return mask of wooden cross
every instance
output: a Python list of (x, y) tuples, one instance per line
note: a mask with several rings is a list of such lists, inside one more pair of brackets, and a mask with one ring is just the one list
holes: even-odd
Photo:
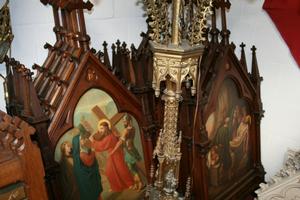
[(106, 116), (99, 106), (96, 106), (92, 108), (92, 112), (97, 116), (98, 120), (105, 119), (109, 121), (110, 121), (111, 125), (111, 129), (118, 135), (116, 136), (120, 136), (120, 134), (116, 128), (115, 127), (118, 122), (124, 117), (125, 113), (118, 113), (116, 114), (110, 119)]

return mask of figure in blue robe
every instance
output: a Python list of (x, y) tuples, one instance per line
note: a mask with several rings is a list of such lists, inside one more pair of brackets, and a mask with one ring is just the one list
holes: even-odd
[(80, 197), (81, 200), (98, 200), (100, 196), (100, 195), (103, 190), (101, 182), (101, 176), (100, 176), (98, 164), (96, 158), (90, 165), (86, 165), (81, 159), (82, 155), (80, 154), (85, 154), (94, 153), (89, 150), (87, 153), (86, 149), (83, 151), (81, 151), (80, 142), (81, 139), (88, 138), (87, 134), (89, 134), (84, 127), (80, 124), (78, 128), (79, 128), (80, 132), (78, 135), (73, 138), (72, 142), (73, 150), (74, 170), (74, 174), (76, 178), (78, 187), (79, 187)]

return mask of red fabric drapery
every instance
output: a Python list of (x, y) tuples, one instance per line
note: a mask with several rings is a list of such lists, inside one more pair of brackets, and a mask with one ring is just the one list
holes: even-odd
[(300, 0), (265, 0), (263, 7), (267, 12), (275, 24), (280, 33), (287, 44), (294, 58), (300, 68)]

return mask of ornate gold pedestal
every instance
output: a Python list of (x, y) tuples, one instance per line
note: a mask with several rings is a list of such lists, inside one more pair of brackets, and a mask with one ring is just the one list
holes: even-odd
[(164, 102), (164, 125), (157, 140), (157, 144), (153, 153), (153, 158), (157, 157), (158, 161), (157, 171), (155, 176), (156, 180), (150, 194), (150, 199), (163, 199), (165, 200), (178, 199), (178, 195), (176, 191), (179, 179), (179, 172), (181, 156), (181, 132), (178, 133), (177, 129), (178, 117), (178, 108), (179, 104), (182, 99), (182, 83), (187, 82), (191, 83), (191, 94), (195, 96), (196, 90), (196, 79), (198, 75), (198, 64), (203, 52), (203, 45), (191, 46), (184, 40), (180, 46), (171, 44), (169, 46), (157, 44), (151, 41), (151, 46), (154, 56), (153, 88), (155, 92), (156, 97), (159, 97), (161, 88), (160, 87), (161, 82), (165, 80), (166, 87), (163, 92), (162, 99)]
[[(178, 108), (179, 104), (182, 99), (182, 82), (191, 87), (191, 94), (195, 95), (197, 86), (196, 85), (198, 75), (198, 65), (202, 56), (203, 48), (202, 42), (205, 40), (204, 33), (206, 26), (206, 18), (210, 13), (210, 9), (212, 5), (212, 0), (197, 0), (193, 1), (183, 0), (174, 0), (171, 2), (167, 0), (144, 0), (148, 17), (150, 44), (153, 54), (153, 80), (152, 84), (156, 97), (160, 97), (161, 89), (160, 84), (164, 81), (166, 87), (163, 92), (162, 99), (164, 102), (164, 125), (157, 140), (157, 144), (153, 153), (153, 158), (157, 158), (158, 164), (156, 171), (152, 165), (150, 176), (156, 181), (148, 186), (147, 195), (150, 199), (162, 199), (166, 200), (179, 199), (178, 194), (176, 191), (179, 179), (179, 172), (181, 156), (181, 132), (177, 131), (178, 113)], [(190, 185), (191, 179), (189, 178), (187, 182), (187, 189), (185, 197), (187, 199), (190, 193)]]

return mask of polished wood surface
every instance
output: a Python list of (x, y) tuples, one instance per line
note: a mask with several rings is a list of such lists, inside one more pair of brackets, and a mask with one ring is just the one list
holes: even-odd
[(34, 200), (47, 200), (48, 198), (44, 177), (45, 175), (41, 154), (39, 148), (37, 144), (33, 143), (30, 137), (35, 133), (35, 129), (17, 117), (11, 117), (0, 110), (0, 151), (1, 149), (0, 158), (0, 168), (1, 166), (0, 175), (0, 188), (3, 189), (7, 186), (20, 182), (24, 183), (26, 193), (28, 198)]
[[(46, 42), (45, 47), (49, 54), (42, 65), (34, 64), (33, 69), (37, 70), (37, 75), (34, 79), (30, 70), (12, 58), (6, 58), (7, 68), (7, 110), (10, 115), (18, 116), (35, 127), (36, 131), (34, 137), (40, 145), (46, 173), (46, 180), (49, 199), (59, 199), (61, 195), (58, 182), (59, 166), (54, 160), (54, 150), (59, 140), (65, 132), (74, 127), (73, 116), (76, 105), (82, 95), (91, 88), (98, 88), (108, 93), (115, 100), (119, 112), (128, 112), (136, 118), (140, 127), (146, 166), (148, 173), (151, 163), (155, 166), (157, 161), (152, 159), (152, 153), (156, 140), (157, 135), (163, 124), (163, 102), (154, 96), (152, 85), (153, 60), (149, 45), (148, 33), (142, 33), (142, 42), (137, 48), (133, 45), (129, 46), (124, 42), (118, 41), (110, 46), (104, 41), (102, 50), (96, 51), (89, 47), (90, 39), (86, 31), (83, 9), (91, 9), (90, 1), (85, 2), (81, 0), (41, 0), (42, 3), (52, 6), (54, 19), (54, 32), (56, 36), (56, 42), (52, 45)], [(183, 155), (181, 162), (179, 192), (184, 193), (186, 180), (189, 176), (193, 177), (192, 194), (195, 199), (242, 199), (252, 193), (264, 179), (264, 170), (261, 163), (260, 140), (260, 121), (263, 116), (260, 88), (261, 79), (256, 58), (256, 48), (252, 47), (252, 63), (251, 70), (247, 69), (245, 50), (245, 45), (241, 44), (241, 57), (237, 57), (235, 44), (230, 42), (230, 32), (227, 28), (226, 9), (230, 9), (230, 2), (226, 0), (215, 1), (211, 21), (212, 27), (207, 30), (205, 48), (202, 59), (199, 63), (200, 75), (198, 79), (197, 97), (193, 97), (183, 86), (183, 101), (180, 105), (179, 112), (179, 128), (183, 133), (182, 151)], [(253, 121), (251, 128), (251, 170), (242, 176), (232, 185), (224, 190), (210, 194), (210, 189), (207, 165), (207, 155), (210, 150), (212, 141), (208, 137), (205, 124), (210, 114), (216, 105), (218, 94), (223, 82), (227, 78), (234, 80), (241, 98), (246, 99)], [(216, 15), (220, 11), (222, 30), (218, 29)], [(18, 159), (11, 159), (12, 165), (18, 163)], [(2, 151), (7, 158), (13, 154)], [(22, 174), (15, 173), (17, 177), (22, 178)], [(163, 83), (161, 89), (165, 89)]]

